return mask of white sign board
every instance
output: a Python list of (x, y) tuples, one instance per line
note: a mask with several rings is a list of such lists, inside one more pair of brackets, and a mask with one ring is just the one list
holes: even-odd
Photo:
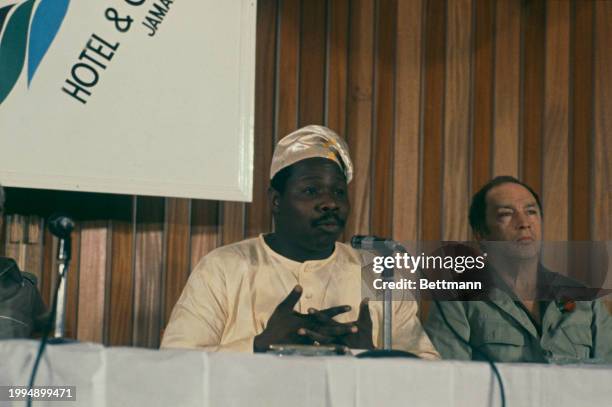
[(252, 197), (256, 0), (0, 0), (0, 182), (6, 186), (246, 201)]

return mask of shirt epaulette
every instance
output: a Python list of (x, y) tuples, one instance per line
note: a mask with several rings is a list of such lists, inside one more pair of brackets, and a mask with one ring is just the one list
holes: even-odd
[(0, 279), (9, 278), (20, 284), (22, 283), (23, 279), (22, 275), (15, 261), (9, 258), (0, 257)]
[(37, 285), (37, 278), (34, 274), (27, 272), (21, 272), (21, 274), (24, 280), (29, 282), (34, 286), (36, 287)]

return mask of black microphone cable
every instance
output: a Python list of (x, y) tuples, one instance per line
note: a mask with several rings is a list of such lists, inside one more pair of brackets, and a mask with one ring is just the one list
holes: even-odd
[(489, 363), (499, 385), (500, 390), (501, 404), (502, 407), (505, 407), (506, 405), (505, 391), (503, 381), (500, 373), (494, 361), (487, 355), (483, 352), (478, 349), (473, 347), (470, 343), (461, 336), (448, 321), (444, 312), (437, 299), (433, 301), (437, 308), (445, 324), (457, 338), (461, 342), (484, 359), (485, 361)]
[(44, 326), (44, 329), (31, 374), (28, 386), (27, 407), (31, 407), (32, 403), (31, 394), (38, 368), (48, 341), (48, 337), (52, 328), (55, 319), (57, 307), (57, 300), (60, 283), (69, 267), (69, 261), (68, 261), (64, 270), (63, 275), (58, 277), (54, 290), (51, 313), (48, 318), (47, 322)]

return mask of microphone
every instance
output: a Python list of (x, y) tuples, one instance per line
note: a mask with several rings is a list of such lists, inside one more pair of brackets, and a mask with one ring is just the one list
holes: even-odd
[(61, 239), (65, 239), (69, 237), (75, 226), (74, 222), (71, 218), (64, 214), (60, 213), (55, 213), (49, 217), (48, 222), (50, 232), (55, 236)]
[(59, 239), (57, 250), (57, 256), (58, 278), (50, 317), (54, 324), (55, 330), (54, 337), (60, 340), (64, 337), (65, 327), (66, 301), (67, 291), (66, 293), (67, 275), (71, 258), (71, 233), (75, 227), (74, 221), (69, 217), (62, 213), (55, 213), (49, 217), (48, 222), (50, 232)]
[(356, 235), (351, 238), (351, 246), (356, 249), (371, 250), (387, 250), (393, 252), (397, 252), (404, 253), (408, 251), (399, 243), (393, 240), (380, 237), (372, 235)]
[[(351, 238), (351, 245), (354, 249), (373, 250), (385, 255), (388, 255), (394, 252), (406, 253), (407, 251), (403, 246), (396, 241), (375, 236), (356, 235)], [(390, 288), (383, 288), (382, 326), (383, 348), (383, 355), (387, 356), (391, 356), (392, 344), (392, 294)], [(383, 280), (390, 281), (394, 281), (393, 268), (385, 268), (383, 275)]]

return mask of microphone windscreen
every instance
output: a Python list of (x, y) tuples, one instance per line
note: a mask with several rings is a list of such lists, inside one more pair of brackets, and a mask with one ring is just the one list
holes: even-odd
[(354, 235), (351, 239), (351, 247), (358, 249), (361, 248), (362, 243), (363, 239), (367, 237), (368, 236), (362, 235)]
[(64, 214), (60, 213), (55, 213), (49, 217), (48, 222), (50, 232), (54, 235), (59, 238), (65, 238), (69, 237), (71, 233), (75, 226), (74, 221), (68, 216)]

